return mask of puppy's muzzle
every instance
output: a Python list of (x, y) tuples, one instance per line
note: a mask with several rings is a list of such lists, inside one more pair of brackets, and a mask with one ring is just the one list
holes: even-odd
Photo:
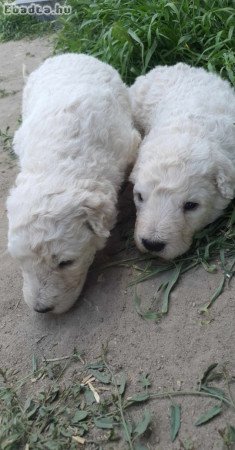
[(54, 308), (52, 307), (46, 307), (39, 304), (36, 304), (36, 306), (34, 308), (35, 311), (39, 313), (45, 313), (53, 311)]
[(152, 252), (159, 252), (163, 250), (165, 248), (166, 244), (165, 242), (159, 241), (153, 241), (146, 239), (142, 238), (142, 242), (143, 246), (149, 251)]

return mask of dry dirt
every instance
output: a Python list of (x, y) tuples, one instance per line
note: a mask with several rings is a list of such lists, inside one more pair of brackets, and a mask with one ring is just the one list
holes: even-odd
[[(204, 324), (198, 310), (206, 301), (217, 287), (221, 274), (208, 274), (202, 268), (189, 272), (179, 284), (172, 296), (169, 314), (158, 324), (143, 320), (137, 314), (133, 305), (134, 289), (127, 286), (133, 275), (131, 269), (121, 268), (106, 269), (100, 278), (99, 264), (101, 260), (113, 259), (112, 244), (99, 259), (88, 277), (83, 294), (73, 309), (65, 315), (55, 317), (42, 315), (32, 312), (23, 301), (21, 289), (22, 282), (20, 272), (16, 264), (6, 252), (7, 238), (7, 220), (5, 208), (5, 202), (9, 189), (13, 183), (17, 172), (17, 162), (1, 147), (0, 160), (0, 273), (0, 359), (1, 367), (17, 368), (22, 376), (31, 370), (32, 355), (52, 357), (69, 354), (76, 347), (85, 352), (86, 361), (91, 361), (100, 354), (101, 344), (109, 343), (109, 359), (114, 368), (122, 366), (128, 377), (130, 392), (135, 391), (140, 373), (148, 373), (153, 389), (166, 388), (177, 388), (180, 382), (182, 390), (195, 387), (198, 379), (209, 365), (213, 362), (234, 364), (234, 346), (235, 342), (234, 323), (235, 304), (234, 299), (234, 282), (216, 302)], [(169, 427), (169, 401), (152, 401), (147, 408), (153, 413), (152, 433), (148, 440), (148, 449), (161, 450), (186, 448), (215, 450), (222, 448), (222, 440), (218, 431), (225, 427), (226, 423), (235, 424), (235, 416), (229, 409), (209, 424), (196, 428), (193, 424), (200, 414), (216, 402), (210, 400), (185, 397), (178, 399), (182, 406), (182, 422), (179, 437), (173, 445), (170, 440)], [(2, 131), (9, 125), (12, 133), (17, 127), (20, 114), (21, 93), (23, 84), (21, 64), (25, 63), (29, 72), (33, 69), (52, 52), (52, 45), (47, 39), (37, 39), (33, 41), (10, 42), (0, 45), (0, 89), (4, 89), (11, 94), (0, 99), (0, 127)], [(146, 308), (155, 293), (160, 280), (156, 279), (138, 286), (138, 291), (142, 298), (143, 307)], [(114, 249), (118, 242), (118, 233), (114, 233), (115, 239)], [(128, 212), (130, 208), (126, 203), (125, 207)], [(191, 442), (191, 446), (187, 447), (187, 442)]]

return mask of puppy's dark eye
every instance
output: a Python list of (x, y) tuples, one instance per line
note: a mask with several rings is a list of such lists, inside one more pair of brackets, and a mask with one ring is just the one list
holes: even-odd
[(194, 202), (186, 202), (183, 206), (184, 211), (188, 211), (195, 210), (199, 205), (198, 203)]
[(74, 262), (74, 260), (64, 260), (66, 261), (62, 261), (58, 264), (58, 268), (60, 269), (64, 269), (63, 268), (71, 266)]
[(143, 201), (143, 197), (142, 197), (141, 193), (136, 193), (136, 196), (139, 202), (142, 202)]

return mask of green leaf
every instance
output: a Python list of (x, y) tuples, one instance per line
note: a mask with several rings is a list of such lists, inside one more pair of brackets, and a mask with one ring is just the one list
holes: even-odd
[(217, 270), (217, 266), (214, 264), (208, 264), (205, 260), (204, 262), (203, 259), (201, 263), (203, 267), (208, 273), (213, 273)]
[(134, 430), (134, 433), (138, 436), (139, 436), (143, 435), (149, 426), (151, 421), (151, 414), (147, 411), (145, 411), (143, 416), (141, 420), (137, 425)]
[(134, 41), (135, 41), (143, 47), (143, 43), (142, 42), (135, 32), (133, 30), (129, 29), (128, 32), (128, 33)]
[(137, 291), (135, 291), (134, 300), (134, 305), (137, 312), (140, 316), (142, 316), (142, 312), (140, 306), (141, 304), (141, 300), (137, 293)]
[(201, 387), (201, 391), (202, 390), (209, 393), (217, 396), (221, 398), (221, 400), (227, 399), (226, 398), (226, 396), (224, 391), (216, 387), (210, 387), (202, 385)]
[(26, 413), (28, 419), (32, 419), (33, 417), (36, 413), (39, 408), (39, 404), (34, 402), (32, 399), (28, 399), (25, 404), (24, 407), (24, 413)]
[(172, 276), (169, 281), (168, 280), (167, 286), (164, 292), (163, 299), (162, 308), (161, 310), (162, 314), (166, 314), (168, 312), (169, 304), (169, 298), (171, 291), (178, 280), (180, 275), (183, 262), (179, 262), (179, 263), (173, 272)]
[(97, 428), (106, 429), (112, 429), (114, 425), (113, 419), (112, 418), (104, 417), (102, 418), (94, 418), (94, 423)]
[(201, 415), (197, 421), (195, 423), (196, 426), (200, 426), (206, 423), (211, 420), (215, 417), (221, 413), (222, 409), (221, 405), (216, 405), (210, 409), (205, 413)]
[(176, 6), (173, 2), (168, 2), (165, 6), (165, 7), (169, 6), (176, 15), (178, 19), (178, 21), (180, 16), (179, 11)]
[(181, 422), (181, 409), (180, 405), (174, 404), (172, 404), (171, 407), (171, 418), (170, 422), (171, 432), (171, 441), (174, 442), (178, 434), (180, 428)]
[(141, 309), (141, 300), (136, 291), (135, 290), (134, 300), (134, 304), (136, 311), (143, 319), (147, 320), (151, 320), (155, 321), (160, 319), (159, 318), (161, 317), (161, 314), (157, 312), (153, 311), (147, 311), (143, 312)]
[(147, 388), (151, 386), (151, 383), (148, 377), (149, 377), (149, 374), (144, 375), (144, 374), (140, 377), (139, 381), (143, 388)]
[(228, 424), (224, 430), (218, 430), (220, 435), (222, 436), (224, 443), (225, 444), (223, 448), (230, 449), (234, 449), (234, 445), (231, 444), (235, 444), (235, 428), (232, 426)]
[(227, 430), (228, 436), (230, 443), (235, 443), (235, 427), (234, 427), (230, 425), (228, 425), (228, 429)]
[(212, 364), (207, 368), (203, 374), (203, 375), (200, 382), (202, 385), (205, 384), (206, 384), (208, 378), (211, 373), (218, 365), (218, 363), (214, 363)]
[(155, 322), (161, 318), (161, 314), (155, 311), (147, 311), (142, 313), (142, 317), (146, 320), (148, 320), (155, 321)]
[(36, 356), (33, 354), (32, 361), (32, 365), (33, 373), (34, 373), (36, 372), (38, 368), (38, 364)]
[(90, 369), (90, 371), (89, 372), (99, 381), (104, 384), (109, 384), (111, 380), (111, 375), (107, 373), (103, 372), (101, 372), (98, 370)]
[(72, 420), (72, 421), (74, 424), (79, 422), (83, 420), (87, 417), (89, 413), (87, 411), (81, 410), (77, 410), (75, 414)]
[(104, 366), (103, 362), (94, 362), (96, 363), (91, 363), (86, 365), (86, 369), (104, 369), (105, 366)]
[(123, 426), (123, 435), (126, 442), (128, 442), (130, 437), (131, 435), (132, 437), (133, 428), (132, 423), (130, 421), (126, 421), (126, 425), (127, 431)]
[(96, 402), (93, 392), (88, 388), (86, 387), (84, 391), (85, 399), (85, 400), (88, 406), (89, 405), (90, 405)]
[(118, 377), (117, 384), (119, 387), (119, 394), (122, 395), (124, 394), (126, 386), (126, 377), (124, 373), (122, 372)]
[(143, 402), (149, 399), (150, 397), (148, 393), (139, 393), (141, 394), (137, 394), (131, 397), (130, 400), (133, 402), (140, 403), (138, 402)]

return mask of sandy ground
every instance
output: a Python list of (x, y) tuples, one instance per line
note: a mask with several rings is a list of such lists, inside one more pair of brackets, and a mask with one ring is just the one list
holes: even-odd
[[(198, 311), (199, 307), (206, 302), (217, 286), (220, 279), (220, 274), (211, 275), (200, 269), (188, 273), (180, 283), (172, 296), (169, 314), (158, 324), (143, 320), (137, 314), (133, 305), (133, 288), (126, 287), (133, 276), (131, 269), (115, 268), (105, 270), (101, 278), (98, 269), (100, 258), (89, 276), (82, 296), (75, 307), (65, 315), (55, 317), (42, 315), (32, 312), (23, 301), (21, 289), (22, 281), (18, 266), (5, 251), (7, 242), (7, 222), (5, 204), (8, 191), (13, 182), (17, 172), (17, 162), (6, 152), (1, 149), (0, 158), (0, 280), (0, 355), (1, 367), (17, 368), (23, 374), (27, 374), (31, 367), (32, 355), (52, 357), (69, 354), (76, 347), (85, 352), (87, 362), (100, 355), (101, 344), (109, 343), (109, 359), (114, 368), (122, 366), (128, 377), (130, 393), (135, 391), (140, 373), (149, 374), (153, 389), (176, 388), (181, 384), (182, 390), (195, 387), (198, 379), (209, 365), (213, 362), (234, 364), (234, 346), (235, 342), (234, 323), (234, 282), (218, 300), (203, 323)], [(193, 425), (199, 415), (216, 402), (205, 399), (187, 398), (177, 399), (182, 406), (182, 423), (179, 437), (173, 445), (170, 440), (169, 429), (169, 401), (154, 401), (147, 407), (153, 414), (152, 433), (147, 442), (150, 449), (162, 450), (186, 448), (215, 450), (223, 448), (222, 440), (218, 431), (225, 427), (226, 423), (235, 424), (235, 417), (229, 409), (208, 425), (198, 428)], [(33, 41), (12, 42), (0, 45), (0, 89), (4, 89), (11, 94), (0, 99), (0, 127), (2, 131), (9, 125), (12, 133), (17, 127), (20, 114), (21, 92), (23, 83), (22, 76), (22, 64), (25, 63), (29, 72), (51, 53), (52, 45), (46, 40), (37, 39)], [(138, 291), (142, 298), (143, 307), (147, 308), (160, 283), (159, 278), (138, 286)], [(110, 256), (110, 247), (101, 258), (108, 260)], [(191, 446), (187, 447), (187, 442), (191, 442)]]

